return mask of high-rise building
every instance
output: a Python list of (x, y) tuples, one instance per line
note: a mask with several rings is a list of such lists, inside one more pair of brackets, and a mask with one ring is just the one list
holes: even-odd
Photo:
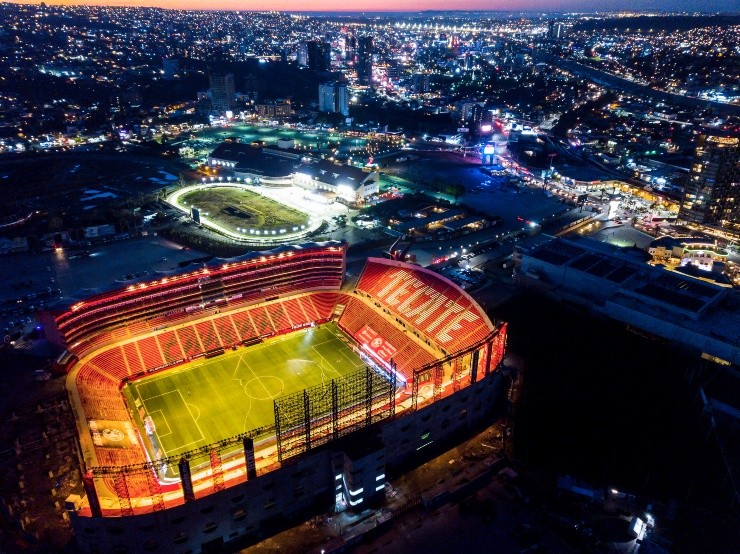
[(307, 44), (307, 57), (308, 67), (313, 70), (321, 72), (329, 71), (330, 67), (330, 60), (331, 48), (329, 43), (318, 41), (309, 41)]
[(387, 65), (386, 72), (388, 80), (393, 83), (397, 83), (399, 81), (401, 73), (401, 69), (398, 63), (392, 62)]
[(356, 53), (357, 45), (357, 38), (351, 34), (346, 37), (345, 44), (345, 60), (350, 61), (354, 59)]
[(303, 42), (299, 44), (297, 52), (297, 62), (300, 66), (307, 67), (308, 65), (308, 47), (307, 43)]
[(419, 94), (426, 93), (430, 91), (429, 79), (429, 75), (425, 73), (418, 73), (413, 75), (412, 82), (412, 89), (414, 93)]
[(369, 36), (363, 36), (358, 39), (358, 50), (357, 71), (358, 81), (360, 85), (372, 85), (372, 66), (373, 44), (373, 37)]
[(566, 31), (566, 26), (562, 23), (551, 20), (548, 23), (548, 38), (554, 40), (558, 40), (564, 38)]
[(346, 83), (331, 82), (319, 84), (319, 111), (331, 113), (340, 113), (345, 116), (349, 116), (348, 103), (348, 92)]
[(708, 134), (701, 134), (698, 140), (692, 165), (685, 189), (679, 216), (684, 221), (718, 226), (734, 230), (740, 230), (740, 138), (733, 136), (720, 136)]
[(258, 100), (259, 94), (257, 88), (256, 77), (252, 74), (248, 74), (244, 79), (244, 96), (249, 99), (254, 101)]
[(210, 73), (210, 85), (212, 106), (213, 110), (222, 112), (233, 109), (235, 104), (235, 83), (233, 73)]
[(179, 70), (179, 63), (178, 59), (174, 58), (163, 58), (162, 62), (163, 68), (164, 80), (173, 80), (175, 76)]

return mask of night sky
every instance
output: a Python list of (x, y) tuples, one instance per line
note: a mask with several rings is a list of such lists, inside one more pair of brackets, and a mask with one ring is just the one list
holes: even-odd
[[(143, 6), (156, 6), (166, 8), (191, 9), (310, 11), (402, 11), (431, 10), (483, 10), (560, 12), (569, 11), (591, 12), (628, 10), (633, 11), (686, 11), (731, 12), (740, 10), (740, 0), (392, 0), (325, 0), (319, 3), (314, 0), (214, 0), (207, 2), (200, 0), (75, 0), (69, 1), (47, 0), (47, 4), (73, 5), (77, 4), (94, 5)], [(21, 3), (40, 3), (25, 1)]]

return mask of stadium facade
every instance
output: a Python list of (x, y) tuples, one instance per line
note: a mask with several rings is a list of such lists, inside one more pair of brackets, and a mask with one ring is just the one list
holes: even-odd
[[(48, 337), (66, 350), (59, 360), (69, 371), (67, 386), (77, 422), (84, 469), (85, 498), (69, 497), (67, 504), (80, 552), (196, 552), (217, 550), (234, 541), (266, 536), (291, 523), (336, 507), (356, 511), (383, 504), (387, 472), (416, 459), (423, 448), (432, 449), (474, 425), (493, 409), (504, 387), (500, 366), (505, 352), (506, 324), (492, 322), (474, 300), (454, 283), (427, 269), (397, 261), (369, 258), (353, 290), (343, 290), (346, 243), (328, 242), (285, 247), (230, 259), (219, 259), (68, 304), (43, 315)], [(248, 348), (276, 337), (330, 321), (337, 325), (353, 342), (366, 367), (314, 387), (274, 397), (274, 423), (170, 456), (146, 450), (136, 413), (141, 407), (128, 405), (121, 390), (127, 383), (233, 349)]]
[[(317, 159), (291, 147), (269, 147), (259, 148), (246, 144), (231, 142), (224, 142), (211, 152), (207, 161), (209, 166), (220, 169), (238, 179), (248, 179), (265, 186), (297, 186), (310, 190), (328, 191), (341, 201), (353, 204), (362, 204), (371, 196), (379, 193), (379, 174), (377, 170), (367, 172), (354, 166), (337, 164), (331, 161)], [(292, 146), (294, 141), (285, 141)]]

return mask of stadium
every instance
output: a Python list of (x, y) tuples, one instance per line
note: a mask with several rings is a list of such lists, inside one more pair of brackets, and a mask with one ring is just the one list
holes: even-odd
[(68, 372), (67, 388), (76, 419), (86, 495), (66, 500), (81, 552), (213, 552), (232, 542), (269, 535), (289, 524), (331, 509), (358, 511), (383, 504), (387, 472), (418, 457), (420, 450), (441, 443), (472, 426), (491, 411), (503, 387), (499, 367), (505, 353), (506, 324), (492, 322), (476, 302), (454, 283), (427, 269), (394, 260), (369, 258), (356, 283), (345, 285), (346, 243), (327, 242), (282, 247), (229, 259), (215, 259), (69, 303), (41, 315), (49, 339), (65, 349), (57, 363)]

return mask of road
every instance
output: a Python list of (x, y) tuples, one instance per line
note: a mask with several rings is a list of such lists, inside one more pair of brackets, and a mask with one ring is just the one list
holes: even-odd
[(710, 109), (721, 114), (740, 115), (740, 106), (722, 103), (656, 90), (648, 86), (639, 84), (624, 78), (589, 67), (574, 61), (564, 59), (547, 53), (544, 57), (546, 62), (557, 66), (581, 77), (586, 78), (601, 86), (637, 95), (643, 98), (650, 98), (657, 101), (672, 104), (678, 104), (690, 107)]

